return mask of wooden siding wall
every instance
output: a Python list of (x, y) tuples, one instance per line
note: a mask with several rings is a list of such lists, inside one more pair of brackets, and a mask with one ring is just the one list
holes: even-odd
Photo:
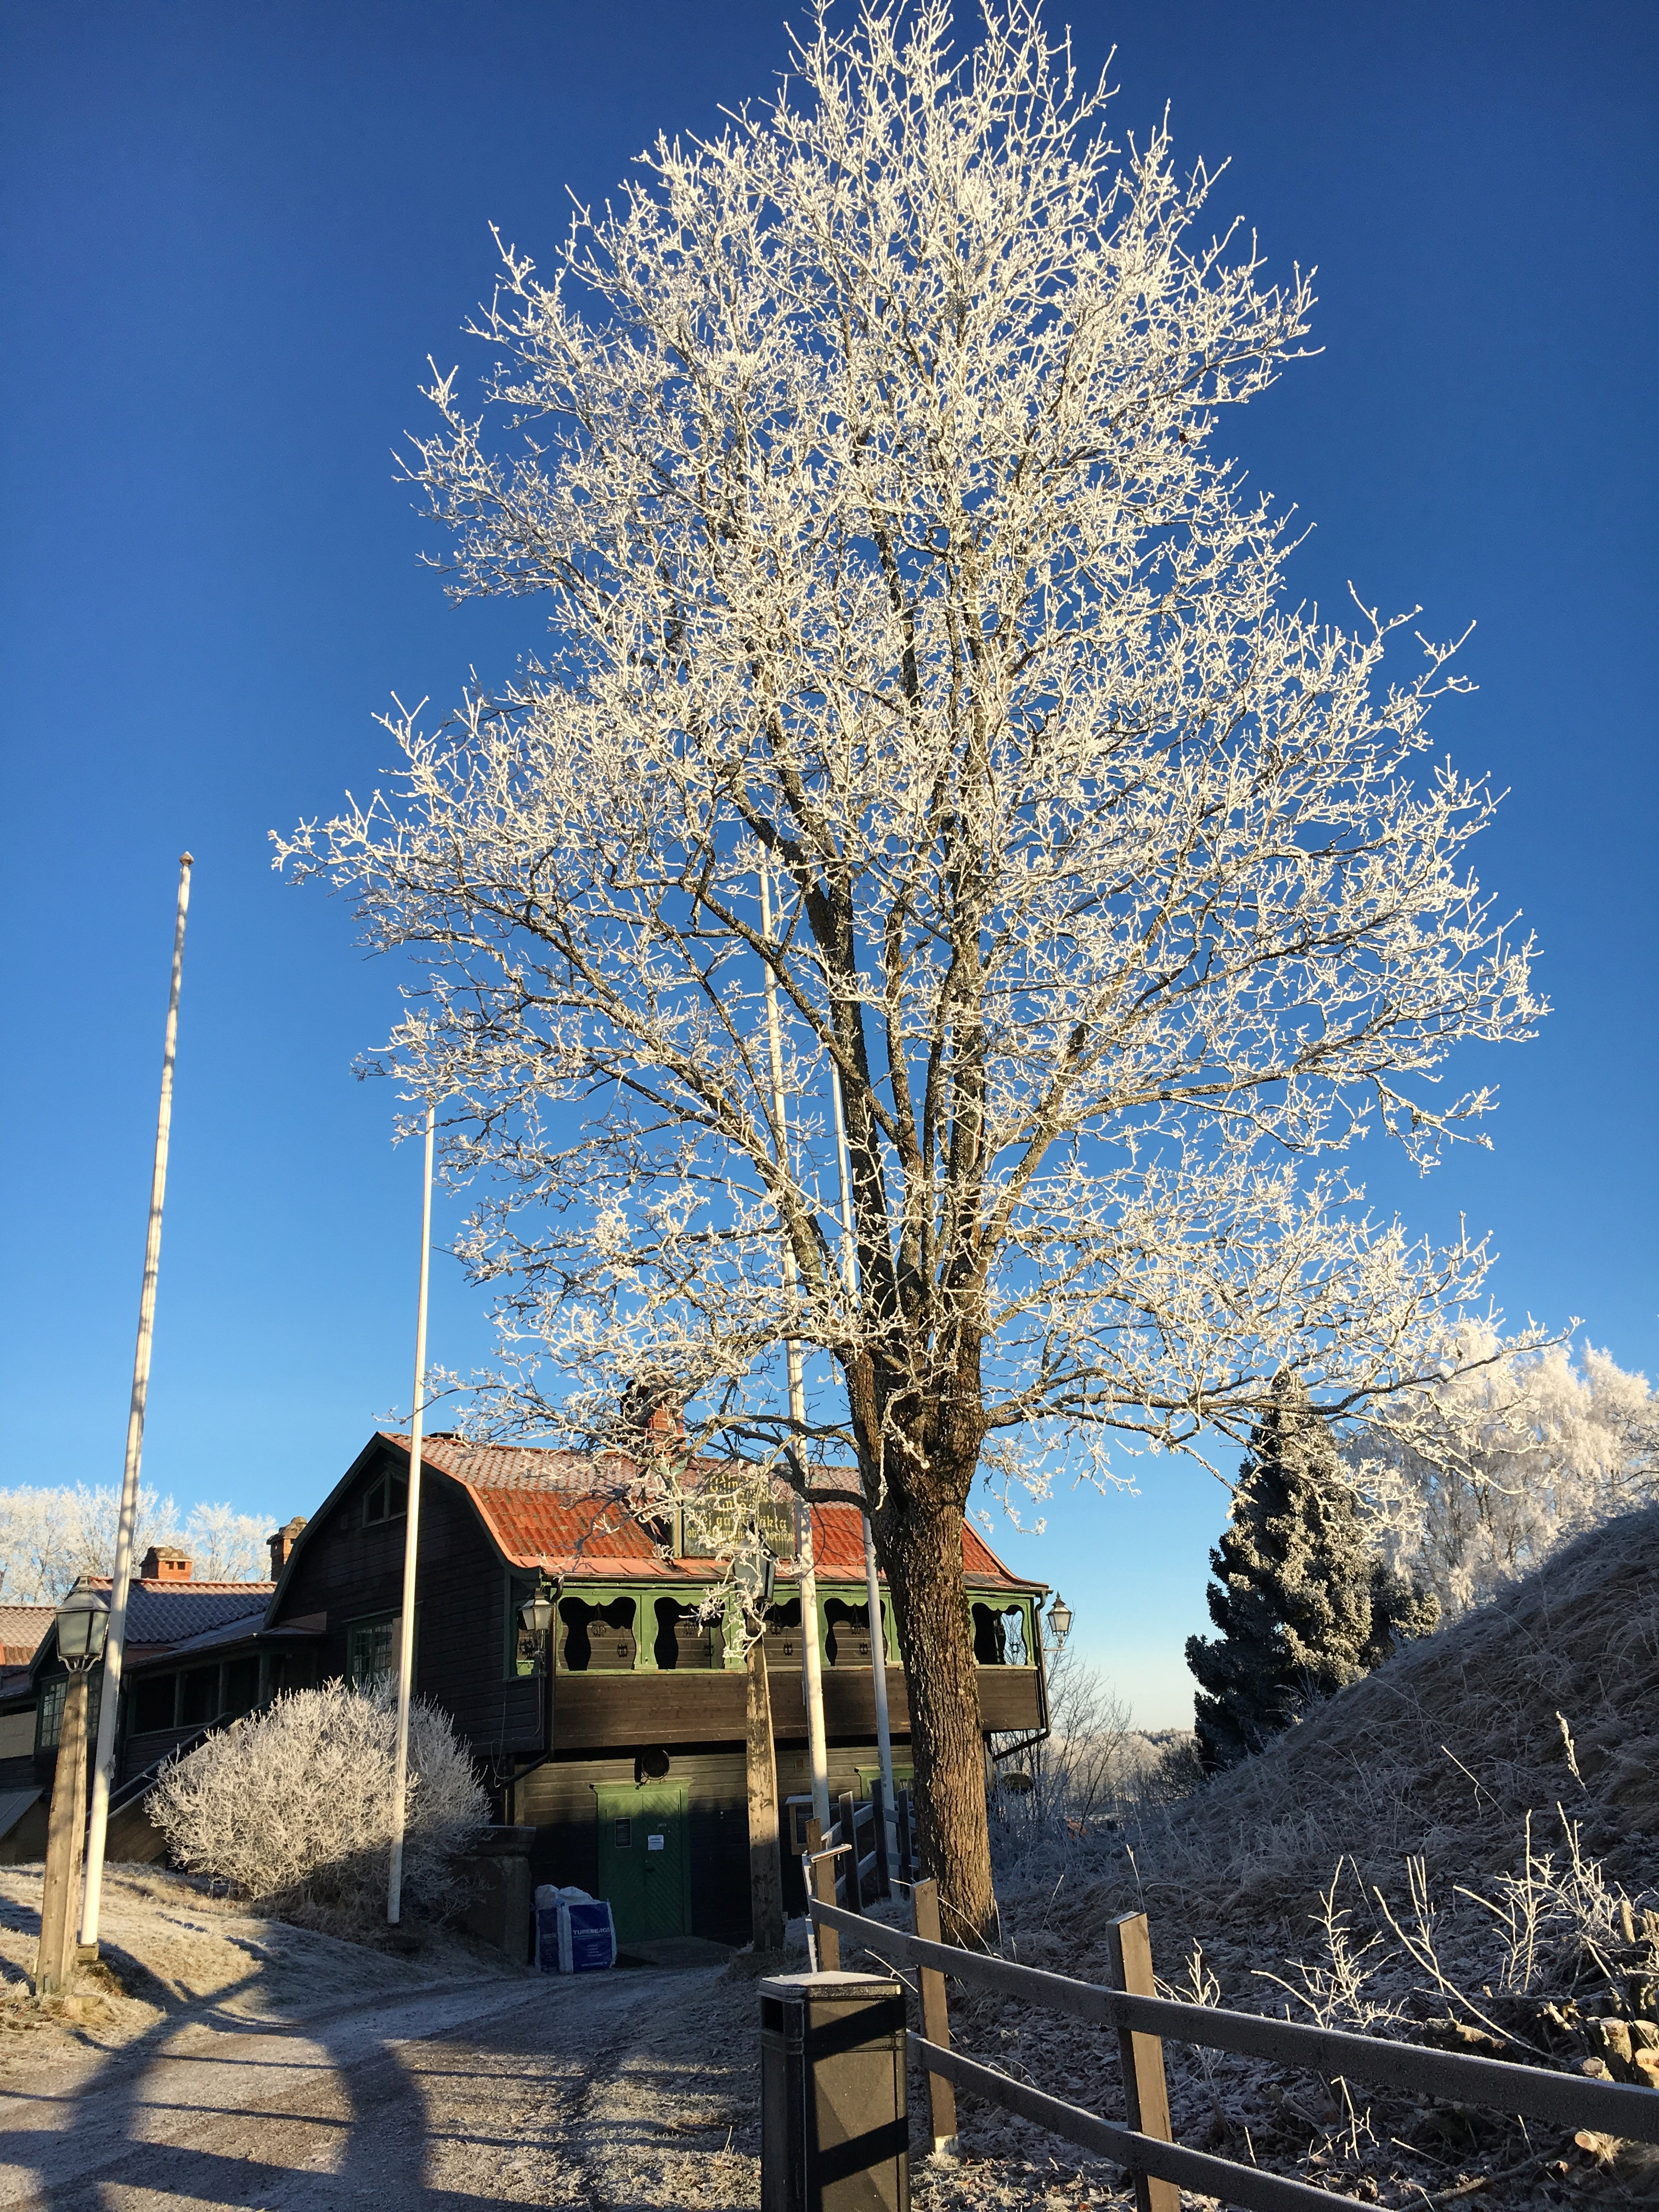
[[(690, 1891), (690, 1933), (710, 1939), (741, 1944), (750, 1939), (747, 1818), (744, 1753), (738, 1748), (674, 1753), (665, 1782), (687, 1785)], [(531, 1859), (532, 1881), (599, 1891), (597, 1786), (635, 1784), (633, 1758), (557, 1759), (526, 1776), (516, 1789), (515, 1818), (539, 1831)], [(858, 1769), (878, 1764), (873, 1737), (869, 1742), (836, 1747), (829, 1753), (829, 1781), (832, 1799), (847, 1790), (862, 1794)], [(779, 1752), (779, 1800), (811, 1794), (804, 1754), (799, 1773), (792, 1753)], [(898, 1752), (900, 1763), (908, 1765), (908, 1746)]]
[[(744, 1759), (740, 1749), (676, 1754), (665, 1781), (687, 1785), (691, 1932), (716, 1941), (747, 1942), (750, 1921)], [(574, 1885), (599, 1894), (597, 1785), (635, 1784), (633, 1758), (554, 1762), (538, 1770), (517, 1787), (515, 1811), (520, 1822), (534, 1822), (540, 1832), (531, 1860), (532, 1881)]]
[[(561, 1750), (592, 1751), (662, 1744), (742, 1741), (744, 1722), (744, 1678), (739, 1671), (700, 1670), (644, 1674), (605, 1672), (560, 1674), (556, 1681), (556, 1739)], [(1041, 1723), (1036, 1669), (993, 1668), (978, 1669), (981, 1727), (1008, 1734), (1036, 1729)], [(826, 1670), (823, 1680), (826, 1734), (832, 1740), (874, 1741), (874, 1683), (866, 1669)], [(805, 1741), (807, 1728), (798, 1669), (773, 1668), (769, 1675), (775, 1735), (780, 1743)], [(908, 1735), (909, 1723), (903, 1673), (896, 1667), (887, 1669), (890, 1725), (895, 1736)]]
[(193, 1723), (187, 1726), (130, 1735), (118, 1745), (116, 1778), (118, 1784), (131, 1778), (170, 1753), (179, 1744), (198, 1733), (202, 1723)]
[[(505, 1679), (505, 1572), (464, 1491), (429, 1469), (422, 1486), (416, 1689), (453, 1716), (459, 1730), (479, 1755), (532, 1754), (541, 1747), (540, 1681)], [(326, 1631), (318, 1650), (319, 1680), (346, 1674), (349, 1625), (356, 1619), (395, 1612), (401, 1602), (404, 1519), (363, 1526), (362, 1498), (381, 1471), (379, 1459), (371, 1461), (325, 1524), (308, 1532), (283, 1599), (278, 1621), (326, 1613)]]

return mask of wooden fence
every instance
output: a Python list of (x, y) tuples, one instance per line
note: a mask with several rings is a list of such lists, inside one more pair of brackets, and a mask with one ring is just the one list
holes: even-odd
[[(1106, 1925), (1113, 1985), (1095, 1984), (942, 1943), (936, 1884), (920, 1881), (912, 1887), (913, 1934), (836, 1903), (836, 1848), (805, 1856), (810, 1914), (819, 1964), (839, 1968), (842, 1941), (917, 1970), (922, 2033), (910, 2042), (927, 2070), (933, 2148), (953, 2148), (958, 2086), (1133, 2172), (1139, 2212), (1180, 2212), (1181, 2186), (1249, 2212), (1307, 2212), (1361, 2201), (1178, 2144), (1172, 2137), (1162, 2050), (1165, 2039), (1255, 2057), (1346, 2081), (1394, 2087), (1618, 2137), (1659, 2145), (1659, 2091), (1157, 1996), (1146, 1915), (1125, 1915)], [(946, 1977), (1116, 2033), (1125, 2087), (1126, 2119), (1114, 2122), (951, 2050)]]
[[(837, 1819), (825, 1835), (819, 1832), (816, 1822), (808, 1823), (808, 1863), (821, 1856), (835, 1862), (836, 1901), (855, 1911), (860, 1911), (866, 1886), (873, 1899), (890, 1899), (895, 1886), (910, 1887), (921, 1874), (913, 1796), (908, 1790), (896, 1790), (890, 1827), (882, 1783), (872, 1779), (868, 1800), (859, 1801), (848, 1791), (837, 1800)], [(849, 1869), (856, 1859), (856, 1881)]]

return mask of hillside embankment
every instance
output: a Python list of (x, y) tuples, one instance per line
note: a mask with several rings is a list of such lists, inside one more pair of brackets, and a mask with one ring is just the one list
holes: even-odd
[[(1124, 1910), (1148, 1912), (1156, 1966), (1172, 1995), (1633, 2081), (1655, 2081), (1659, 2057), (1659, 1511), (1611, 1522), (1562, 1552), (1494, 1601), (1417, 1644), (1311, 1713), (1262, 1753), (1170, 1808), (1145, 1809), (1115, 1834), (1051, 1838), (1031, 1848), (1000, 1882), (1005, 1948), (1030, 1963), (1096, 1980), (1108, 1976), (1103, 1923)], [(1659, 2154), (1396, 2096), (1168, 2047), (1176, 2131), (1183, 2139), (1389, 2205), (1659, 2203)], [(1114, 2056), (1089, 2050), (1066, 2024), (996, 2003), (962, 2005), (962, 2039), (986, 2058), (1110, 2112), (1120, 2093)], [(1026, 2150), (1036, 2140), (1016, 2124), (969, 2116), (967, 2138), (988, 2149)]]

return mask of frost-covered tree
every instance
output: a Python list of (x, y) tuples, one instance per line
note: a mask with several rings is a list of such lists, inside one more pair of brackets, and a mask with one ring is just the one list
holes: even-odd
[[(57, 1603), (82, 1574), (109, 1574), (112, 1569), (121, 1493), (116, 1488), (81, 1484), (21, 1486), (0, 1492), (0, 1560), (6, 1596), (15, 1602)], [(149, 1486), (140, 1486), (134, 1554), (153, 1543), (183, 1544), (181, 1521), (172, 1497), (161, 1497)]]
[(1364, 1504), (1374, 1541), (1394, 1570), (1432, 1590), (1449, 1616), (1492, 1596), (1506, 1582), (1535, 1566), (1561, 1541), (1659, 1496), (1659, 1401), (1644, 1376), (1624, 1372), (1607, 1352), (1587, 1346), (1578, 1363), (1565, 1342), (1539, 1348), (1505, 1346), (1490, 1328), (1465, 1327), (1444, 1343), (1443, 1376), (1401, 1394), (1347, 1439), (1343, 1455)]
[[(5, 1594), (13, 1602), (57, 1603), (82, 1574), (107, 1575), (112, 1573), (121, 1498), (118, 1487), (80, 1485), (27, 1486), (0, 1492), (0, 1565)], [(171, 1545), (188, 1552), (196, 1579), (258, 1580), (269, 1571), (264, 1533), (272, 1524), (268, 1518), (239, 1513), (226, 1504), (201, 1504), (181, 1517), (173, 1498), (141, 1485), (133, 1550), (135, 1563), (152, 1544)]]
[(240, 1513), (227, 1504), (201, 1504), (191, 1508), (185, 1526), (184, 1546), (191, 1556), (192, 1577), (198, 1580), (251, 1580), (265, 1578), (270, 1571), (267, 1534), (273, 1524), (270, 1517)]
[(1290, 1723), (1310, 1699), (1329, 1695), (1381, 1662), (1397, 1640), (1432, 1628), (1438, 1608), (1372, 1553), (1356, 1495), (1343, 1473), (1330, 1426), (1295, 1377), (1285, 1374), (1275, 1385), (1273, 1404), (1258, 1420), (1232, 1500), (1228, 1527), (1210, 1557), (1213, 1578), (1206, 1595), (1218, 1638), (1188, 1639), (1187, 1663), (1200, 1686), (1195, 1703), (1195, 1726), (1203, 1762), (1210, 1771), (1237, 1763)]
[[(317, 1690), (296, 1692), (220, 1732), (163, 1771), (146, 1803), (179, 1865), (222, 1879), (243, 1898), (320, 1924), (346, 1929), (382, 1922), (390, 1842), (395, 1735), (393, 1692), (366, 1692), (335, 1680)], [(412, 1911), (435, 1916), (454, 1903), (457, 1887), (449, 1862), (489, 1821), (489, 1799), (448, 1717), (424, 1699), (411, 1705), (403, 1893)]]
[[(962, 1591), (961, 1516), (977, 1474), (1034, 1480), (1056, 1443), (1098, 1476), (1109, 1440), (1195, 1450), (1206, 1430), (1244, 1441), (1282, 1365), (1340, 1407), (1421, 1373), (1420, 1345), (1481, 1276), (1479, 1248), (1431, 1254), (1366, 1214), (1340, 1158), (1375, 1123), (1423, 1159), (1490, 1103), (1429, 1087), (1456, 1041), (1523, 1036), (1536, 1013), (1527, 966), (1465, 866), (1493, 795), (1425, 759), (1431, 702), (1459, 683), (1440, 647), (1388, 682), (1389, 621), (1323, 621), (1286, 587), (1285, 525), (1228, 457), (1221, 425), (1300, 352), (1312, 295), (1300, 275), (1273, 285), (1243, 232), (1206, 233), (1212, 173), (1179, 171), (1163, 130), (1121, 155), (1106, 136), (1104, 87), (1079, 86), (1024, 0), (991, 0), (972, 51), (953, 54), (945, 0), (811, 29), (776, 100), (707, 141), (658, 141), (615, 204), (579, 216), (550, 281), (510, 248), (477, 330), (497, 364), (474, 411), (453, 371), (431, 387), (442, 423), (415, 447), (410, 472), (449, 535), (454, 592), (541, 596), (547, 641), (500, 692), (476, 691), (443, 728), (397, 714), (401, 783), (281, 842), (283, 856), (354, 895), (371, 945), (413, 949), (428, 972), (383, 1060), (411, 1094), (447, 1099), (448, 1172), (499, 1176), (461, 1248), (477, 1280), (496, 1285), (507, 1353), (485, 1421), (605, 1443), (623, 1383), (674, 1384), (692, 1431), (866, 1501), (895, 1599), (930, 1869), (965, 1923), (993, 1911), (975, 1675)], [(814, 1393), (799, 1421), (776, 1388), (779, 1346), (804, 1344)], [(854, 1262), (842, 1255), (831, 1073), (844, 1104)]]

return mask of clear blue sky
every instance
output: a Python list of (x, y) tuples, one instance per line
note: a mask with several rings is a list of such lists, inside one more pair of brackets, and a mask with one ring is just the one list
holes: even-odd
[[(314, 1508), (381, 1412), (408, 1398), (416, 1160), (388, 1145), (394, 1100), (349, 1070), (389, 1021), (396, 976), (354, 951), (346, 913), (270, 875), (264, 833), (372, 785), (390, 750), (370, 719), (390, 693), (452, 702), (471, 663), (492, 676), (537, 635), (533, 605), (451, 610), (415, 556), (430, 538), (393, 482), (390, 448), (421, 421), (423, 361), (466, 358), (457, 328), (493, 276), (489, 223), (548, 260), (574, 192), (602, 196), (655, 129), (710, 130), (718, 104), (764, 93), (784, 54), (779, 0), (744, 6), (350, 0), (9, 3), (0, 14), (0, 295), (5, 379), (0, 583), (9, 994), (2, 1481), (118, 1479), (178, 850), (197, 854), (147, 1474), (181, 1500), (222, 1497), (275, 1518)], [(1539, 931), (1555, 1012), (1539, 1042), (1465, 1067), (1503, 1084), (1492, 1155), (1465, 1154), (1425, 1186), (1376, 1156), (1372, 1190), (1432, 1233), (1466, 1213), (1501, 1246), (1497, 1294), (1514, 1317), (1579, 1316), (1626, 1365), (1656, 1364), (1654, 758), (1656, 10), (1632, 3), (1106, 6), (1066, 9), (1085, 69), (1118, 43), (1119, 135), (1170, 106), (1182, 156), (1233, 159), (1216, 205), (1255, 224), (1273, 260), (1318, 264), (1323, 352), (1235, 424), (1249, 467), (1317, 528), (1296, 573), (1310, 597), (1423, 606), (1437, 635), (1479, 622), (1466, 664), (1482, 688), (1440, 725), (1458, 761), (1513, 787), (1480, 871)], [(1085, 1644), (1155, 1725), (1190, 1714), (1180, 1644), (1203, 1620), (1204, 1562), (1224, 1503), (1209, 1478), (1152, 1463), (1138, 1498), (1062, 1500), (1044, 1540), (1008, 1540), (1011, 1558), (1065, 1588)], [(433, 1354), (465, 1368), (488, 1350), (479, 1304), (440, 1267)]]

